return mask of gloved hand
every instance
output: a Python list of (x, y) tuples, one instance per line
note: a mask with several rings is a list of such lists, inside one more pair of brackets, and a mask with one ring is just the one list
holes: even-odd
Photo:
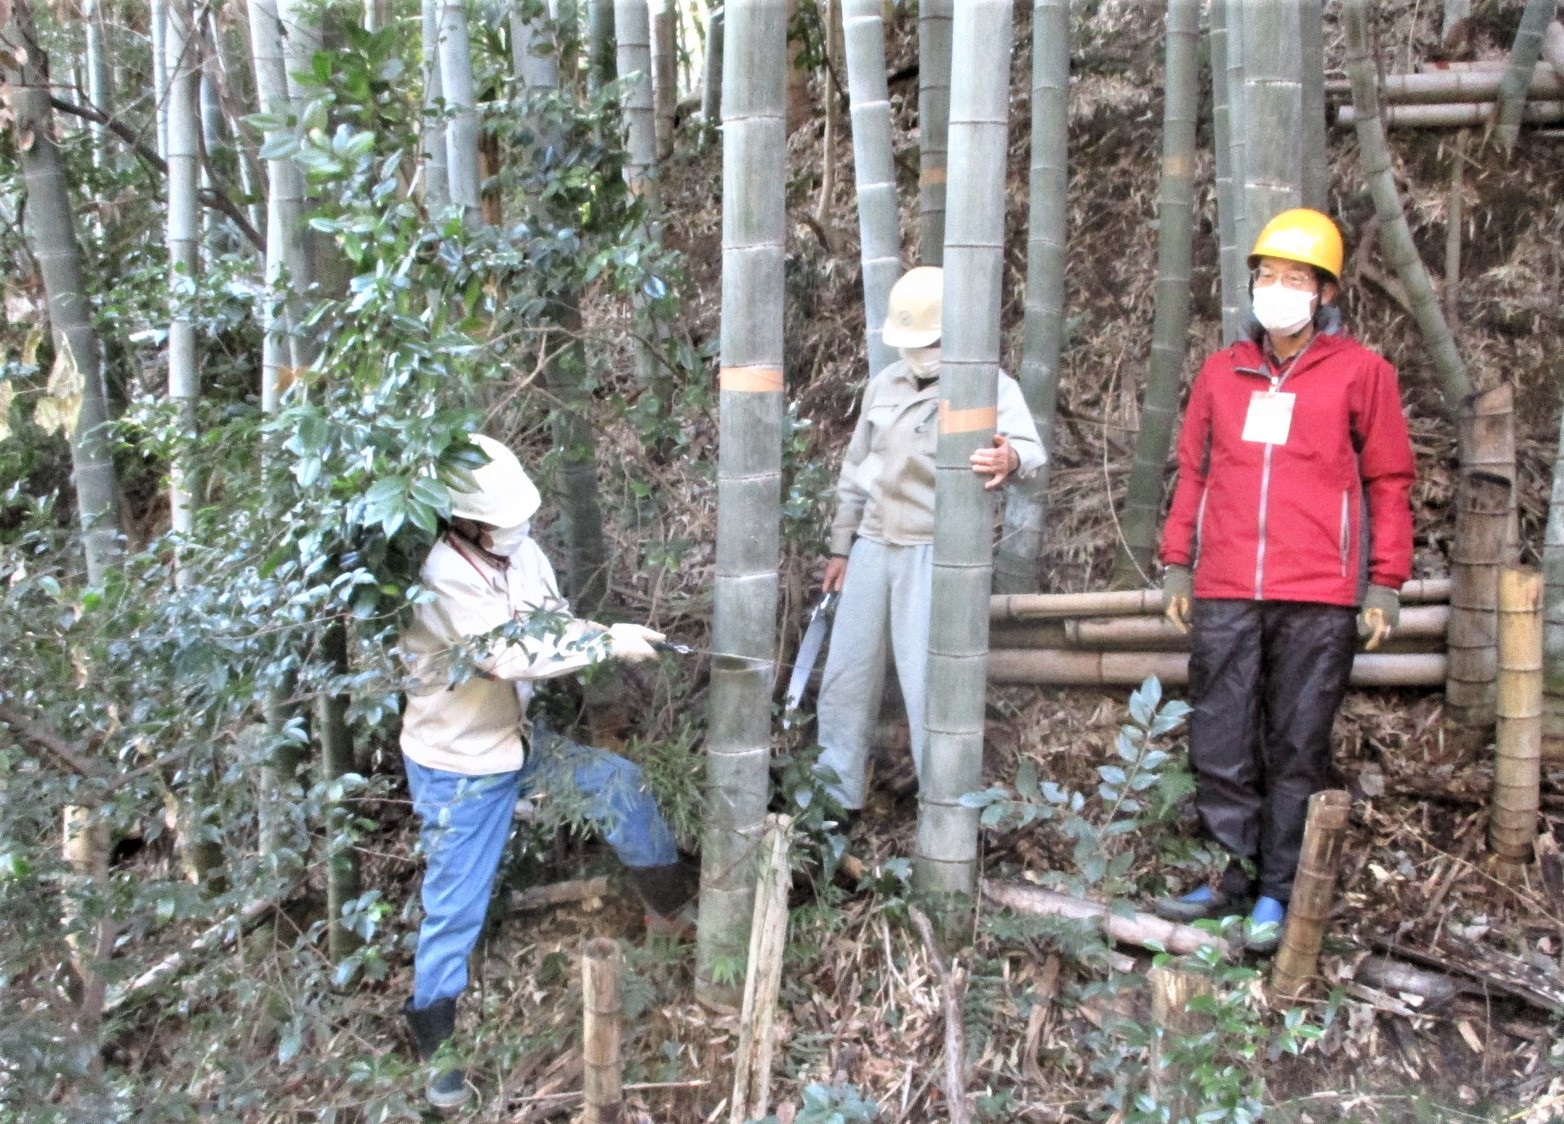
[(664, 634), (637, 624), (625, 622), (612, 625), (608, 629), (609, 653), (615, 658), (631, 661), (653, 660), (658, 658), (658, 653), (652, 644), (665, 640)]
[(1358, 617), (1358, 630), (1360, 637), (1365, 638), (1365, 650), (1371, 651), (1377, 648), (1399, 624), (1400, 609), (1399, 592), (1388, 587), (1377, 585), (1369, 585)]
[(1191, 604), (1193, 587), (1192, 572), (1189, 567), (1180, 565), (1167, 565), (1165, 569), (1163, 585), (1165, 618), (1181, 633), (1187, 635), (1190, 630)]

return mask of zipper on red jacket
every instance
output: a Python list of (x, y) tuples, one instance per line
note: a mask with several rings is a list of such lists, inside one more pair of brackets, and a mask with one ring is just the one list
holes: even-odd
[[(1268, 498), (1274, 445), (1266, 443), (1264, 448), (1258, 512), (1257, 545), (1255, 568), (1255, 600), (1263, 600), (1263, 587), (1268, 509)], [(1258, 375), (1269, 378), (1269, 392), (1275, 394), (1292, 374), (1300, 360), (1318, 336), (1317, 331), (1294, 356), (1287, 360), (1278, 374), (1271, 373), (1269, 361), (1262, 352), (1263, 367), (1258, 369), (1235, 367), (1235, 372)]]

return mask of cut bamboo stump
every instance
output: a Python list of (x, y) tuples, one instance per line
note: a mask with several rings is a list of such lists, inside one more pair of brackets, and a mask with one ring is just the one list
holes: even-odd
[(1462, 472), (1484, 472), (1511, 482), (1509, 520), (1506, 528), (1505, 551), (1500, 564), (1514, 561), (1518, 556), (1520, 546), (1517, 513), (1517, 494), (1515, 488), (1517, 456), (1516, 449), (1514, 388), (1512, 384), (1503, 383), (1488, 390), (1474, 394), (1463, 406), (1458, 419), (1458, 457)]
[[(988, 676), (990, 683), (1059, 686), (1133, 686), (1154, 675), (1166, 686), (1183, 686), (1188, 682), (1188, 653), (1179, 652), (1129, 652), (1056, 649), (1021, 650), (996, 648), (989, 653)], [(1359, 653), (1354, 660), (1351, 676), (1352, 687), (1433, 687), (1447, 682), (1446, 655), (1437, 653)]]
[(1300, 860), (1295, 875), (1286, 923), (1273, 965), (1270, 989), (1279, 999), (1290, 1000), (1300, 997), (1316, 972), (1318, 957), (1333, 901), (1337, 873), (1351, 798), (1345, 790), (1324, 790), (1310, 797)]
[(605, 937), (586, 941), (582, 956), (584, 1121), (588, 1124), (618, 1124), (623, 1118), (621, 1045), (623, 1012), (621, 992), (622, 958), (618, 943)]
[(1181, 1038), (1202, 1031), (1209, 1021), (1208, 1017), (1189, 1010), (1189, 1003), (1194, 997), (1212, 995), (1213, 985), (1209, 976), (1184, 971), (1175, 967), (1158, 965), (1151, 968), (1147, 977), (1151, 994), (1153, 1020), (1159, 1032), (1152, 1040), (1149, 1083), (1158, 1102), (1170, 1103), (1173, 1119), (1184, 1119), (1188, 1108), (1188, 1099), (1182, 1091), (1185, 1083), (1183, 1074), (1170, 1072), (1164, 1054), (1164, 1043), (1173, 1038)]
[(1489, 836), (1499, 876), (1512, 879), (1518, 877), (1532, 857), (1538, 827), (1543, 698), (1542, 607), (1542, 574), (1529, 568), (1505, 567), (1499, 575), (1499, 601), (1496, 759)]
[(791, 883), (789, 852), (792, 817), (774, 814), (766, 817), (741, 1013), (729, 1118), (731, 1124), (741, 1124), (767, 1115), (774, 1043), (773, 1033), (788, 924), (788, 899)]
[(1152, 914), (1137, 912), (1125, 915), (1114, 912), (1104, 905), (1026, 884), (984, 880), (981, 888), (983, 896), (996, 905), (1029, 915), (1099, 921), (1106, 935), (1118, 942), (1145, 948), (1158, 948), (1180, 955), (1192, 953), (1202, 948), (1213, 948), (1225, 956), (1231, 956), (1233, 950), (1226, 940), (1194, 927), (1167, 921)]
[(1510, 478), (1483, 471), (1467, 472), (1458, 490), (1455, 537), (1451, 552), (1453, 572), (1447, 649), (1448, 663), (1445, 712), (1448, 723), (1480, 735), (1492, 727), (1494, 720), (1494, 696), (1497, 667), (1497, 602), (1498, 572), (1504, 556), (1512, 486)]

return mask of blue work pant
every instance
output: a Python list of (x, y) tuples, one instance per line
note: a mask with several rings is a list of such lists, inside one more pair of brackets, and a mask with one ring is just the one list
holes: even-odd
[(561, 801), (582, 800), (580, 812), (597, 826), (623, 863), (630, 868), (666, 865), (678, 859), (675, 840), (650, 794), (645, 790), (639, 767), (614, 753), (583, 746), (539, 727), (523, 768), (507, 773), (471, 776), (427, 768), (403, 757), (414, 807), (421, 821), (421, 842), (426, 864), (422, 890), (423, 919), (414, 956), (414, 1009), (459, 995), (466, 985), (468, 959), (480, 936), (518, 798), (544, 792)]

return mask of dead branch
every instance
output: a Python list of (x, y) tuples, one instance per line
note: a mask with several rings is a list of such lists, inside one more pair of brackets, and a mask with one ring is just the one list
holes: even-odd
[(942, 1086), (948, 1106), (950, 1124), (969, 1124), (971, 1118), (966, 1103), (965, 1076), (963, 1070), (965, 1052), (962, 1007), (964, 984), (944, 961), (928, 917), (915, 906), (909, 908), (909, 914), (919, 933), (933, 968), (940, 982), (944, 1009), (944, 1061)]

